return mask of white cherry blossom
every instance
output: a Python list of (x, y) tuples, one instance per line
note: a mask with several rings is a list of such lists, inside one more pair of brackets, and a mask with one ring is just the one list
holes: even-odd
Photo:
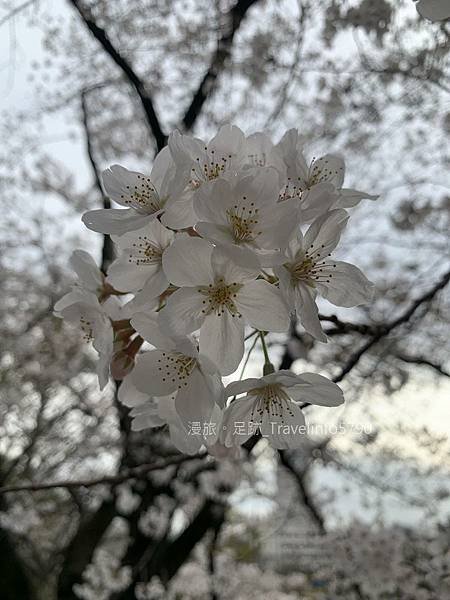
[(174, 239), (174, 233), (163, 226), (158, 219), (154, 219), (139, 230), (130, 232), (118, 237), (114, 235), (113, 239), (121, 255), (109, 266), (107, 281), (117, 290), (123, 292), (141, 292), (136, 295), (136, 302), (145, 301), (155, 298), (164, 292), (169, 284), (162, 267), (162, 256)]
[(253, 167), (273, 167), (277, 172), (280, 185), (285, 180), (286, 174), (286, 167), (280, 150), (276, 147), (268, 136), (262, 132), (257, 132), (247, 136), (245, 144), (246, 161), (246, 166)]
[(326, 378), (312, 373), (297, 375), (287, 369), (258, 378), (251, 378), (229, 384), (224, 391), (227, 397), (246, 395), (234, 399), (225, 410), (222, 425), (221, 440), (227, 447), (243, 445), (258, 429), (274, 448), (281, 449), (295, 448), (301, 446), (306, 429), (305, 419), (301, 407), (303, 403), (332, 407), (342, 404), (344, 400), (342, 391), (338, 386)]
[[(215, 457), (236, 456), (242, 443), (258, 428), (276, 449), (299, 446), (305, 423), (301, 407), (303, 402), (335, 407), (343, 401), (341, 389), (327, 379), (311, 374), (298, 375), (285, 371), (230, 384), (225, 393), (221, 378), (234, 372), (243, 357), (246, 325), (260, 332), (286, 333), (290, 326), (290, 312), (295, 312), (306, 330), (319, 340), (327, 341), (320, 324), (316, 302), (318, 294), (338, 306), (351, 307), (368, 301), (372, 285), (356, 266), (330, 258), (350, 215), (343, 208), (354, 206), (363, 198), (376, 197), (343, 187), (345, 170), (343, 158), (330, 153), (307, 164), (304, 154), (304, 140), (295, 129), (288, 131), (277, 146), (262, 131), (246, 136), (239, 128), (226, 124), (209, 143), (174, 131), (169, 137), (168, 146), (157, 155), (149, 177), (115, 164), (103, 174), (105, 193), (121, 207), (87, 212), (82, 219), (94, 231), (111, 234), (119, 253), (105, 277), (88, 253), (77, 250), (70, 260), (78, 278), (71, 290), (55, 306), (55, 315), (78, 325), (99, 355), (98, 374), (102, 389), (110, 376), (123, 381), (118, 398), (129, 407), (133, 430), (167, 426), (173, 443), (181, 452), (192, 453), (205, 446)], [(264, 344), (266, 373), (273, 367)], [(225, 397), (240, 395), (224, 410)], [(237, 422), (244, 423), (244, 434), (233, 431)]]
[[(99, 356), (99, 361), (97, 367), (100, 389), (105, 387), (109, 378), (109, 367), (113, 352), (114, 335), (111, 320), (108, 311), (109, 301), (101, 305), (94, 293), (81, 289), (74, 289), (55, 304), (54, 312), (56, 316), (76, 325), (81, 329), (84, 341), (92, 343)], [(111, 298), (113, 304), (115, 299)]]
[(287, 308), (278, 289), (266, 281), (256, 280), (259, 272), (255, 269), (238, 266), (222, 248), (214, 248), (205, 240), (181, 235), (165, 253), (163, 259), (164, 269), (171, 283), (182, 288), (170, 296), (165, 307), (161, 312), (161, 321), (167, 329), (177, 335), (186, 334), (200, 329), (200, 352), (207, 356), (216, 363), (223, 375), (231, 374), (238, 366), (244, 351), (244, 331), (246, 323), (258, 329), (267, 331), (286, 332), (289, 325), (289, 317)]
[(223, 385), (216, 367), (209, 358), (199, 353), (193, 340), (187, 337), (170, 338), (161, 329), (159, 320), (155, 314), (141, 314), (135, 316), (131, 321), (136, 330), (145, 339), (157, 348), (144, 353), (138, 358), (135, 368), (130, 376), (133, 384), (138, 390), (152, 397), (164, 397), (175, 394), (175, 408), (186, 429), (193, 422), (208, 423), (216, 406), (220, 406), (223, 402)]
[(322, 341), (328, 341), (322, 330), (315, 301), (317, 293), (336, 306), (351, 307), (366, 303), (371, 297), (373, 285), (356, 266), (342, 261), (333, 260), (330, 255), (338, 244), (341, 234), (347, 223), (349, 216), (344, 209), (334, 209), (313, 221), (303, 237), (301, 230), (287, 247), (285, 264), (274, 269), (279, 279), (280, 288), (289, 306), (294, 307), (301, 323), (310, 334)]
[(82, 330), (84, 340), (92, 343), (99, 356), (99, 361), (97, 367), (100, 389), (103, 389), (108, 381), (110, 363), (113, 353), (114, 334), (111, 320), (119, 318), (121, 309), (116, 297), (108, 297), (104, 276), (92, 257), (87, 252), (80, 250), (74, 250), (69, 261), (77, 276), (77, 280), (71, 291), (64, 295), (54, 306), (54, 313), (58, 318), (62, 318), (78, 326)]
[(215, 243), (233, 247), (235, 260), (247, 266), (271, 266), (279, 261), (281, 255), (279, 250), (284, 248), (298, 224), (298, 211), (295, 203), (290, 202), (278, 203), (279, 184), (276, 170), (271, 167), (246, 169), (231, 181), (220, 179), (203, 186), (196, 195), (194, 206), (199, 221), (195, 228), (199, 234)]
[(186, 228), (194, 226), (196, 219), (193, 204), (193, 198), (197, 190), (204, 184), (220, 177), (232, 176), (245, 164), (245, 135), (237, 126), (223, 125), (216, 136), (208, 143), (200, 139), (181, 134), (177, 131), (173, 132), (169, 138), (168, 144), (177, 169), (177, 176), (180, 180), (185, 182), (185, 189), (176, 202), (169, 206), (161, 221), (169, 227), (177, 229)]
[(377, 200), (378, 196), (348, 188), (343, 188), (345, 173), (345, 164), (342, 157), (331, 154), (327, 154), (319, 158), (315, 158), (308, 164), (303, 152), (303, 141), (296, 129), (287, 131), (277, 147), (283, 158), (287, 168), (287, 177), (280, 195), (280, 200), (297, 199), (303, 222), (309, 222), (331, 208), (348, 208), (356, 206), (363, 199)]
[(104, 283), (104, 276), (99, 268), (90, 254), (82, 250), (75, 250), (72, 254), (69, 262), (72, 268), (75, 272), (78, 278), (78, 285), (85, 289), (97, 294), (101, 293)]
[[(193, 428), (188, 429), (177, 412), (175, 404), (176, 398), (176, 392), (166, 397), (153, 397), (146, 393), (140, 391), (134, 386), (132, 374), (124, 379), (119, 389), (118, 395), (120, 402), (132, 409), (129, 414), (132, 420), (130, 428), (134, 431), (141, 431), (151, 428), (159, 428), (167, 425), (171, 441), (180, 452), (187, 454), (195, 454), (204, 446), (216, 443), (217, 434), (207, 435), (215, 429), (203, 426), (200, 432)], [(211, 416), (211, 422), (216, 424), (215, 430), (217, 433), (221, 418), (221, 411), (216, 407), (218, 413), (214, 410)]]
[(82, 220), (89, 229), (103, 233), (121, 235), (127, 232), (139, 229), (160, 215), (178, 195), (183, 183), (177, 176), (169, 149), (166, 147), (156, 156), (150, 176), (137, 172), (129, 170), (119, 165), (113, 165), (102, 174), (104, 188), (108, 197), (126, 209), (101, 209), (90, 211), (84, 214)]

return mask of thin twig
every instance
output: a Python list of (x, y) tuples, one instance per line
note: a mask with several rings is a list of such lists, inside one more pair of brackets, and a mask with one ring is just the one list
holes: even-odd
[(1, 19), (0, 20), (0, 27), (4, 24), (9, 20), (36, 2), (36, 0), (27, 0), (27, 1), (18, 6), (14, 8)]
[(30, 492), (60, 488), (64, 488), (68, 489), (80, 487), (90, 487), (103, 484), (118, 484), (128, 480), (138, 478), (150, 472), (163, 469), (189, 461), (203, 458), (208, 454), (205, 452), (201, 452), (191, 456), (181, 455), (162, 460), (154, 463), (144, 464), (128, 469), (122, 473), (116, 475), (106, 476), (94, 479), (72, 480), (64, 480), (51, 483), (35, 483), (19, 485), (5, 486), (0, 488), (0, 495), (11, 492), (30, 491)]
[(432, 300), (438, 292), (444, 288), (450, 282), (450, 269), (443, 276), (435, 285), (433, 288), (415, 300), (405, 312), (385, 326), (380, 328), (378, 332), (369, 339), (364, 345), (351, 355), (346, 364), (341, 371), (333, 380), (335, 383), (339, 382), (357, 365), (364, 354), (383, 338), (390, 334), (396, 328), (410, 320), (410, 319), (421, 305)]
[(450, 372), (448, 371), (441, 365), (421, 356), (417, 356), (407, 355), (399, 352), (395, 353), (395, 357), (402, 361), (410, 364), (414, 364), (422, 366), (426, 366), (436, 371), (443, 376), (450, 377)]

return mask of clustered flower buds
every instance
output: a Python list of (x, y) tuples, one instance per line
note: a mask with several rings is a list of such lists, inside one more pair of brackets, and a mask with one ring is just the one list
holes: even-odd
[[(82, 218), (88, 229), (111, 235), (119, 255), (104, 276), (86, 251), (74, 251), (71, 262), (79, 281), (55, 306), (55, 315), (80, 325), (85, 341), (91, 341), (99, 355), (98, 374), (101, 389), (111, 377), (123, 380), (119, 392), (119, 400), (130, 408), (135, 431), (167, 424), (172, 442), (182, 452), (193, 453), (203, 446), (218, 457), (239, 447), (258, 431), (277, 449), (299, 446), (304, 428), (303, 403), (334, 407), (344, 402), (340, 387), (321, 376), (273, 370), (264, 340), (266, 332), (287, 333), (293, 313), (311, 336), (325, 343), (315, 298), (319, 295), (338, 306), (352, 307), (369, 301), (372, 285), (356, 266), (332, 258), (349, 217), (347, 210), (365, 198), (375, 200), (376, 196), (343, 187), (345, 166), (340, 156), (326, 155), (307, 164), (299, 132), (290, 129), (276, 146), (263, 132), (246, 137), (238, 127), (226, 125), (208, 142), (173, 131), (167, 146), (156, 156), (150, 176), (113, 165), (102, 174), (106, 195), (123, 207), (88, 211)], [(231, 382), (225, 389), (221, 377), (232, 375), (243, 358), (245, 334), (260, 336), (265, 356), (263, 378)]]

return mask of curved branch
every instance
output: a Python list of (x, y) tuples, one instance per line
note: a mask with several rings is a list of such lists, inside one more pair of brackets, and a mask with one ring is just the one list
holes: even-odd
[(77, 11), (86, 26), (92, 34), (102, 46), (104, 50), (112, 59), (135, 89), (141, 101), (149, 128), (155, 139), (158, 151), (166, 145), (167, 137), (162, 130), (159, 120), (154, 108), (152, 99), (145, 84), (135, 71), (131, 65), (115, 46), (112, 43), (105, 30), (97, 24), (91, 12), (87, 7), (83, 7), (79, 0), (68, 0)]
[(426, 366), (434, 370), (440, 374), (446, 377), (450, 377), (450, 372), (444, 369), (444, 367), (439, 364), (432, 361), (424, 357), (420, 356), (412, 356), (397, 352), (394, 356), (400, 360), (400, 361), (411, 364), (415, 364), (421, 366)]
[(339, 382), (357, 365), (364, 354), (383, 338), (390, 334), (396, 328), (410, 320), (410, 319), (421, 305), (432, 300), (440, 290), (441, 290), (450, 282), (450, 269), (442, 277), (433, 288), (415, 300), (405, 312), (385, 326), (379, 328), (379, 331), (372, 336), (362, 347), (352, 354), (346, 364), (341, 371), (333, 380), (335, 383)]
[(216, 50), (212, 57), (210, 65), (193, 97), (191, 102), (182, 120), (183, 127), (187, 131), (191, 130), (200, 114), (205, 102), (211, 95), (217, 82), (218, 77), (231, 53), (234, 37), (240, 26), (247, 12), (258, 0), (238, 0), (225, 16), (226, 22), (230, 24), (222, 34), (218, 41)]
[(300, 473), (296, 470), (287, 453), (280, 449), (278, 453), (279, 454), (280, 462), (291, 474), (294, 477), (300, 497), (301, 501), (308, 511), (313, 521), (317, 526), (319, 530), (323, 535), (326, 532), (324, 520), (317, 507), (314, 501), (307, 490), (304, 479), (307, 471)]

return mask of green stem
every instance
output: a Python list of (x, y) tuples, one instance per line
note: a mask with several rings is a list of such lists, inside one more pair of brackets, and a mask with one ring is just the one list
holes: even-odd
[(272, 363), (271, 363), (269, 355), (267, 346), (265, 340), (265, 333), (261, 331), (259, 331), (259, 335), (261, 342), (263, 352), (265, 361), (263, 369), (263, 374), (266, 375), (275, 372), (275, 369)]

